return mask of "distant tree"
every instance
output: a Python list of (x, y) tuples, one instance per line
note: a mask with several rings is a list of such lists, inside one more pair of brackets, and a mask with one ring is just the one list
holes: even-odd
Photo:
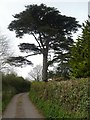
[(31, 78), (32, 79), (36, 81), (41, 81), (42, 79), (42, 66), (40, 65), (35, 65), (37, 66), (32, 69), (34, 70), (31, 70), (28, 74)]
[(81, 77), (90, 77), (90, 22), (86, 21), (84, 25), (83, 23), (82, 31), (82, 35), (78, 37), (76, 44), (73, 45), (71, 57), (70, 63), (71, 67), (71, 74), (72, 76), (80, 78)]
[(6, 67), (6, 59), (11, 56), (12, 52), (11, 52), (9, 43), (10, 43), (8, 38), (0, 32), (0, 71), (3, 71)]
[[(49, 62), (48, 59), (48, 53), (52, 51), (61, 51), (66, 48), (70, 41), (70, 40), (72, 33), (77, 31), (78, 27), (80, 27), (80, 26), (76, 20), (76, 19), (72, 17), (68, 17), (64, 15), (61, 15), (59, 11), (56, 8), (52, 7), (47, 7), (46, 5), (42, 4), (40, 5), (30, 5), (26, 6), (26, 10), (17, 14), (13, 16), (16, 19), (10, 23), (8, 28), (12, 31), (15, 31), (16, 35), (16, 37), (18, 37), (22, 38), (24, 34), (28, 34), (33, 36), (35, 39), (37, 43), (37, 45), (28, 43), (23, 43), (19, 45), (19, 47), (22, 52), (26, 51), (27, 52), (33, 51), (33, 54), (28, 55), (27, 57), (33, 55), (42, 54), (43, 56), (43, 68), (42, 73), (43, 73), (42, 77), (43, 81), (47, 82), (47, 74), (48, 66), (55, 61), (55, 59)], [(67, 39), (67, 44), (66, 42)]]

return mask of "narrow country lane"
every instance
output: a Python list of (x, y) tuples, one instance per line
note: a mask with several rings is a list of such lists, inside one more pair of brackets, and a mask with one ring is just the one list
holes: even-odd
[(38, 111), (36, 108), (29, 99), (28, 97), (28, 93), (21, 93), (19, 94), (14, 96), (9, 104), (6, 109), (2, 116), (2, 118), (44, 118)]

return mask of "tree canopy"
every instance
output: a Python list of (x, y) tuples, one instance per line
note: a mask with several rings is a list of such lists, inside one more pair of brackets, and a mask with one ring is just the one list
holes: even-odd
[(82, 31), (82, 35), (78, 37), (76, 44), (73, 46), (72, 51), (70, 63), (71, 67), (71, 72), (72, 76), (80, 78), (81, 77), (90, 77), (90, 46), (89, 48), (90, 44), (90, 22), (88, 21), (87, 21), (83, 24)]
[[(37, 45), (29, 43), (23, 43), (19, 45), (20, 50), (23, 51), (28, 51), (28, 52), (32, 51), (35, 53), (32, 55), (42, 54), (43, 56), (43, 80), (46, 81), (47, 81), (47, 71), (48, 67), (55, 59), (49, 62), (48, 59), (48, 54), (52, 49), (54, 52), (58, 51), (62, 53), (63, 50), (68, 50), (68, 46), (72, 44), (73, 41), (71, 37), (72, 37), (72, 33), (77, 31), (80, 26), (74, 17), (68, 17), (64, 15), (61, 15), (61, 14), (56, 8), (52, 7), (47, 7), (47, 6), (43, 4), (38, 5), (34, 4), (36, 5), (30, 5), (26, 6), (26, 9), (18, 14), (16, 14), (12, 17), (16, 18), (9, 24), (9, 30), (14, 31), (15, 31), (16, 35), (16, 37), (18, 37), (22, 38), (24, 34), (28, 34), (33, 36), (35, 39), (37, 43)], [(30, 55), (31, 57), (31, 54)]]

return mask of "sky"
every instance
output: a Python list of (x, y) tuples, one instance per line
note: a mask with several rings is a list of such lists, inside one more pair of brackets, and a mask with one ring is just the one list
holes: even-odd
[[(15, 33), (8, 30), (7, 28), (11, 21), (14, 20), (12, 15), (16, 15), (15, 14), (20, 12), (24, 10), (25, 10), (25, 6), (28, 5), (32, 4), (36, 4), (40, 5), (42, 3), (46, 4), (48, 6), (57, 8), (61, 13), (63, 15), (72, 16), (70, 17), (75, 17), (80, 24), (81, 24), (87, 20), (88, 18), (88, 0), (0, 0), (0, 31), (4, 34), (10, 39), (12, 46), (12, 50), (13, 50), (15, 55), (17, 55), (17, 56), (21, 54), (19, 51), (18, 47), (17, 46), (22, 42), (30, 42), (30, 40), (34, 40), (33, 37), (29, 36), (30, 35), (26, 35), (22, 38), (24, 39), (20, 39), (15, 37)], [(32, 68), (31, 66), (29, 66), (22, 68), (18, 68), (17, 70), (19, 75), (24, 76), (22, 77), (27, 77), (28, 73)], [(42, 62), (42, 56), (35, 56), (29, 59), (34, 63), (34, 66), (38, 64), (41, 64)]]

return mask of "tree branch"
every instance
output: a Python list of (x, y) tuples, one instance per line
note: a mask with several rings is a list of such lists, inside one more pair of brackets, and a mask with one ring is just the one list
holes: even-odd
[(31, 65), (32, 65), (32, 62), (28, 60), (24, 57), (20, 56), (16, 57), (9, 57), (6, 62), (10, 64), (10, 65), (21, 66), (26, 64)]
[(35, 33), (31, 33), (37, 42), (40, 48), (41, 50), (42, 48), (39, 42), (34, 34)]
[(42, 53), (35, 53), (31, 54), (23, 57), (27, 57), (40, 54)]
[(42, 40), (40, 32), (39, 34), (40, 38), (40, 42), (44, 50), (44, 46)]

